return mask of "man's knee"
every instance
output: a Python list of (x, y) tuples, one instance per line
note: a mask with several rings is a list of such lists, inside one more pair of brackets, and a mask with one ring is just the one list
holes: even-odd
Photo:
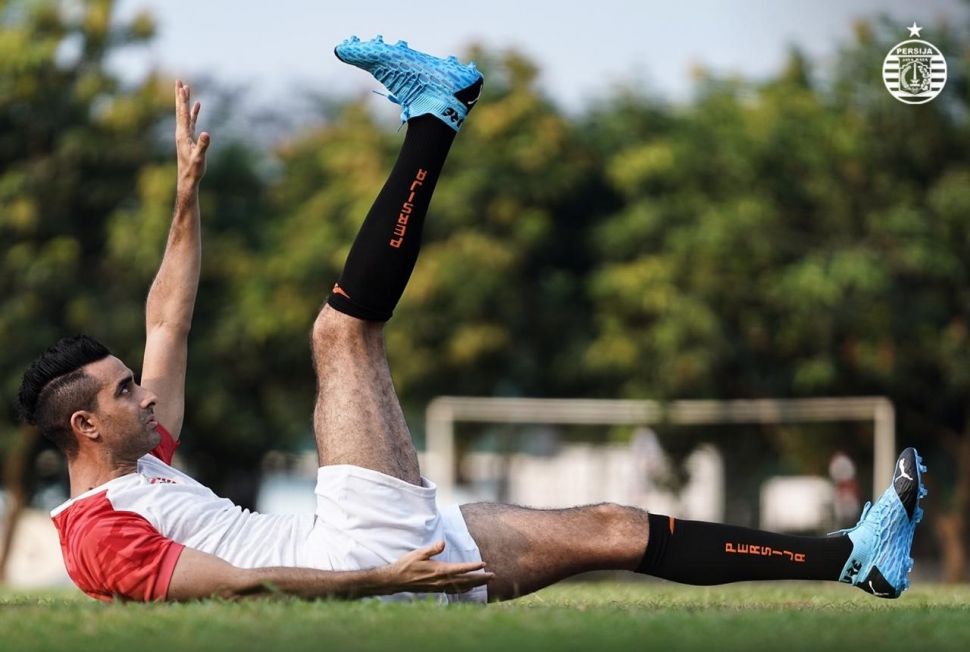
[(345, 347), (356, 344), (364, 344), (369, 340), (379, 336), (383, 324), (379, 322), (373, 322), (361, 320), (342, 313), (325, 304), (315, 319), (311, 333), (311, 344), (315, 359), (325, 354), (331, 354), (338, 347)]
[(606, 502), (608, 503), (601, 503), (591, 506), (597, 518), (602, 520), (604, 526), (614, 525), (615, 524), (629, 518), (633, 508), (614, 503)]
[(647, 513), (637, 508), (613, 503), (603, 503), (593, 506), (600, 530), (603, 534), (603, 541), (610, 550), (623, 551), (629, 548), (631, 541), (646, 540), (648, 521)]

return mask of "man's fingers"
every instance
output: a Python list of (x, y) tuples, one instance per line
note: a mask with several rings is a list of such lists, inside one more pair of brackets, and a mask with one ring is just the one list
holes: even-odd
[(201, 107), (201, 102), (196, 101), (192, 108), (190, 117), (189, 126), (190, 130), (194, 133), (196, 126), (197, 120)]
[(438, 588), (448, 593), (455, 591), (461, 591), (459, 592), (469, 591), (477, 586), (483, 586), (489, 583), (495, 575), (487, 574), (477, 573), (479, 574), (458, 578), (452, 579), (438, 583)]
[(210, 135), (206, 132), (203, 132), (198, 139), (198, 150), (200, 154), (204, 154), (208, 148), (211, 141)]
[(485, 584), (495, 576), (493, 572), (483, 571), (484, 561), (475, 563), (443, 564), (438, 565), (436, 582), (443, 586), (468, 587), (464, 590)]
[(472, 562), (452, 563), (438, 562), (438, 570), (441, 575), (459, 575), (473, 572), (481, 570), (486, 566), (485, 562)]
[(419, 549), (416, 552), (419, 559), (428, 559), (444, 551), (445, 545), (444, 541), (437, 541), (432, 544)]
[(175, 87), (175, 97), (176, 121), (177, 127), (183, 123), (183, 115), (185, 104), (183, 98), (183, 84), (180, 80), (176, 80)]
[(189, 104), (191, 96), (191, 88), (188, 84), (184, 84), (181, 80), (176, 80), (176, 128), (194, 129), (194, 123), (198, 113), (199, 108), (193, 107), (190, 111)]
[[(414, 568), (420, 572), (426, 573), (431, 577), (441, 580), (446, 580), (458, 577), (463, 577), (473, 573), (477, 574), (485, 568), (485, 562), (473, 562), (453, 563), (439, 562), (432, 560), (426, 560), (421, 563), (415, 565)], [(420, 552), (428, 549), (422, 549)]]
[(486, 584), (495, 577), (495, 574), (491, 572), (484, 572), (482, 573), (473, 573), (462, 575), (459, 579), (461, 584), (473, 586), (478, 586)]

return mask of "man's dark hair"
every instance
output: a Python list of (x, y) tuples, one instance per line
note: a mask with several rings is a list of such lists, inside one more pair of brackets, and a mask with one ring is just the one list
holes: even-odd
[(72, 414), (79, 410), (96, 410), (99, 385), (96, 379), (86, 374), (82, 368), (86, 365), (103, 359), (111, 355), (109, 349), (95, 339), (85, 335), (76, 335), (61, 339), (31, 363), (24, 374), (18, 398), (18, 408), (22, 419), (38, 427), (41, 433), (56, 444), (68, 457), (73, 457), (78, 452), (78, 444), (69, 422)]

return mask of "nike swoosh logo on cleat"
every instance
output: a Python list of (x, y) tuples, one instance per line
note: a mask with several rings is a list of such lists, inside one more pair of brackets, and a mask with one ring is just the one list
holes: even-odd
[[(454, 97), (464, 104), (469, 110), (475, 105), (480, 98), (483, 86), (478, 80), (472, 85), (454, 94)], [(475, 97), (467, 100), (461, 97), (460, 96), (473, 88), (474, 85), (477, 85), (477, 92)]]

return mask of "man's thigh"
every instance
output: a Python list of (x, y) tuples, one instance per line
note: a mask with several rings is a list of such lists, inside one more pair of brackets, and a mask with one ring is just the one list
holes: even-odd
[(358, 320), (324, 305), (314, 325), (312, 340), (314, 364), (318, 383), (313, 422), (320, 466), (348, 464), (373, 470), (417, 485), (421, 483), (416, 451), (391, 379), (383, 339), (383, 324)]

